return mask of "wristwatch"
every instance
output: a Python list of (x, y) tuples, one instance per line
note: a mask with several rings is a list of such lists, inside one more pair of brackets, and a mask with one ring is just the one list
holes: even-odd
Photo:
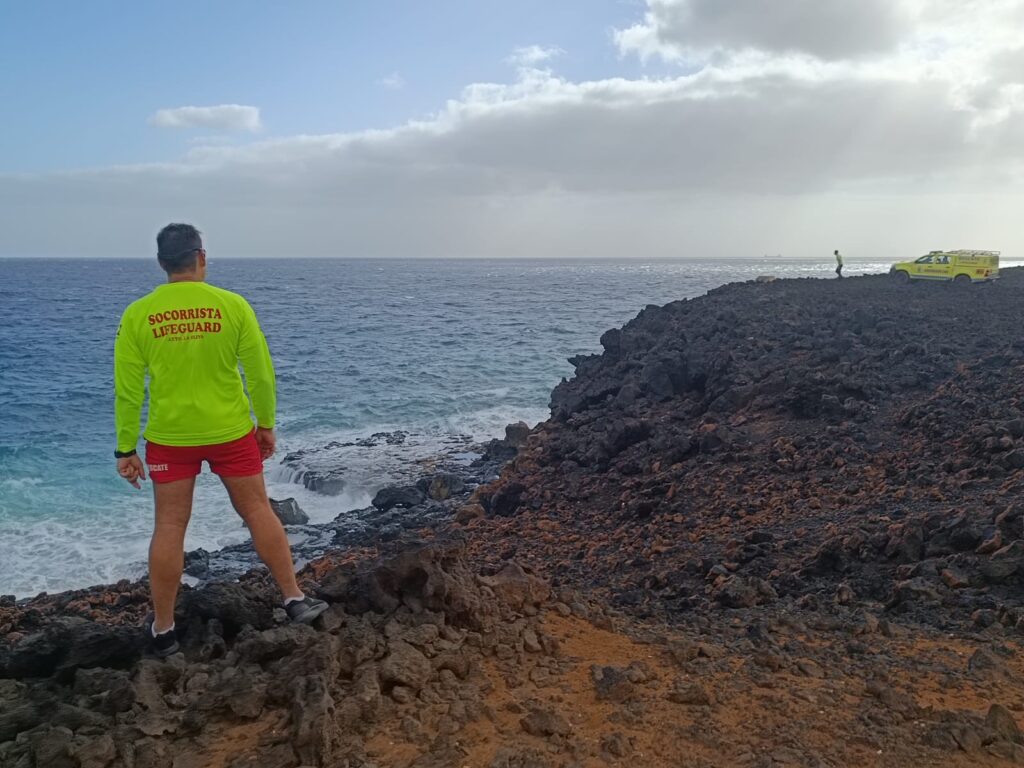
[(117, 450), (114, 451), (115, 458), (127, 458), (136, 455), (136, 449), (132, 449), (126, 452), (122, 452)]

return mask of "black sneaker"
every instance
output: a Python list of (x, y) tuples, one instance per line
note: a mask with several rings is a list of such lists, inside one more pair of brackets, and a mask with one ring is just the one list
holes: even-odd
[(310, 624), (329, 607), (326, 602), (306, 596), (301, 600), (295, 600), (290, 602), (285, 606), (285, 610), (290, 620), (297, 623)]
[(176, 653), (180, 650), (176, 629), (172, 629), (154, 636), (152, 629), (152, 619), (147, 621), (145, 629), (151, 650), (158, 658), (164, 658), (172, 655)]

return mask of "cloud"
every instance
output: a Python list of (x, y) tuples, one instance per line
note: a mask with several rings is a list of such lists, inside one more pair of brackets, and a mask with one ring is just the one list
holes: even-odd
[(1024, 248), (1017, 215), (1024, 195), (1024, 102), (1012, 68), (1019, 44), (1007, 23), (1022, 5), (997, 0), (969, 9), (930, 0), (898, 43), (872, 53), (860, 48), (842, 59), (756, 47), (725, 50), (719, 34), (672, 77), (571, 81), (524, 63), (511, 83), (473, 83), (431, 117), (391, 129), (284, 138), (238, 145), (193, 147), (179, 162), (0, 178), (0, 225), (7, 253), (137, 253), (166, 220), (195, 220), (220, 252), (235, 255), (465, 256), (743, 256), (768, 252), (799, 256), (830, 253), (838, 242), (848, 253), (893, 258), (933, 247)]
[(381, 86), (389, 90), (400, 90), (405, 87), (406, 82), (402, 76), (397, 72), (392, 72), (392, 73), (378, 80), (377, 83)]
[(165, 128), (200, 128), (210, 130), (257, 132), (261, 129), (260, 112), (257, 107), (231, 104), (204, 107), (188, 106), (166, 109), (160, 109), (149, 118), (149, 124)]
[(1020, 47), (997, 52), (992, 59), (991, 73), (992, 77), (997, 83), (1006, 84), (1024, 84), (1024, 47)]
[(778, 53), (805, 53), (824, 59), (840, 59), (893, 50), (909, 32), (911, 19), (901, 0), (722, 0), (648, 0), (648, 9), (644, 21), (617, 33), (616, 38), (622, 52), (637, 52), (643, 57), (659, 55), (667, 59), (683, 59), (704, 55), (715, 50), (742, 50), (753, 49)]
[(556, 47), (545, 47), (534, 44), (529, 46), (516, 48), (511, 55), (506, 58), (507, 63), (520, 67), (535, 67), (541, 64), (564, 54), (563, 49)]
[(882, 62), (898, 66), (930, 64), (940, 71), (961, 68), (964, 80), (986, 68), (992, 56), (1019, 45), (1019, 30), (1024, 21), (1024, 4), (1019, 0), (807, 0), (648, 0), (643, 20), (613, 33), (621, 55), (635, 54), (646, 60), (654, 57), (691, 66), (728, 62), (759, 52), (768, 58), (803, 56), (829, 62)]

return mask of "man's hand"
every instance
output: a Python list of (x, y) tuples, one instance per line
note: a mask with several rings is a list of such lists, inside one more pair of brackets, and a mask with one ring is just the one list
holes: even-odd
[(117, 459), (117, 464), (118, 474), (137, 489), (141, 487), (139, 480), (146, 480), (145, 467), (140, 457), (136, 454), (129, 457)]
[(266, 460), (272, 457), (276, 449), (276, 437), (273, 429), (257, 427), (256, 432), (256, 439), (262, 459)]

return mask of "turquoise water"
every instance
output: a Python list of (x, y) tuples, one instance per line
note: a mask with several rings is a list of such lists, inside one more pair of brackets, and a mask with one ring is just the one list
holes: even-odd
[[(758, 259), (721, 261), (526, 261), (210, 260), (210, 282), (246, 295), (255, 308), (268, 338), (278, 372), (280, 452), (265, 469), (273, 496), (294, 496), (317, 522), (362, 505), (404, 465), (427, 456), (454, 436), (492, 437), (513, 420), (542, 421), (552, 387), (572, 370), (565, 358), (598, 350), (601, 332), (631, 319), (644, 305), (699, 295), (716, 286), (761, 275), (831, 277), (832, 264)], [(164, 278), (150, 260), (81, 260), (0, 260), (0, 593), (22, 596), (104, 582), (141, 574), (152, 520), (149, 490), (135, 491), (114, 475), (111, 364), (112, 339), (122, 308)], [(292, 482), (296, 474), (278, 463), (285, 452), (397, 429), (411, 433), (405, 445), (374, 444), (350, 450), (345, 459), (347, 489), (339, 496), (322, 496)], [(202, 476), (187, 546), (211, 549), (244, 540), (245, 534), (214, 477)], [(886, 270), (887, 264), (848, 263), (846, 274)]]

